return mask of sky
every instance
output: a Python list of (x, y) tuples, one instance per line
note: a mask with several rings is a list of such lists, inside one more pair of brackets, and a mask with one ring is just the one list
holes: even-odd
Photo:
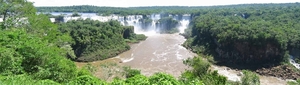
[(34, 6), (64, 6), (83, 5), (90, 5), (101, 6), (120, 7), (127, 7), (146, 6), (204, 6), (223, 5), (242, 4), (262, 3), (289, 3), (300, 2), (300, 0), (27, 0), (33, 2), (34, 2)]

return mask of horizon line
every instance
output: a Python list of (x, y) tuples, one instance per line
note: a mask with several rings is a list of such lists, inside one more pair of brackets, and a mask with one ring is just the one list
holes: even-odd
[(247, 3), (231, 4), (225, 4), (221, 5), (223, 4), (217, 5), (205, 5), (199, 6), (201, 5), (197, 6), (193, 6), (181, 5), (158, 5), (154, 6), (156, 5), (150, 6), (130, 6), (126, 7), (116, 6), (105, 6), (89, 5), (74, 5), (58, 6), (33, 6), (36, 7), (64, 7), (79, 6), (91, 6), (102, 7), (106, 7), (121, 8), (128, 8), (143, 7), (211, 7), (224, 6), (228, 6), (243, 5), (256, 5), (271, 4), (278, 4), (276, 5), (281, 4), (299, 4), (300, 2), (285, 2), (283, 3)]

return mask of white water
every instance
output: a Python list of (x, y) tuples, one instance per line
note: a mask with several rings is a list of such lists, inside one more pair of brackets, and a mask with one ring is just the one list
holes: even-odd
[(132, 61), (134, 58), (135, 57), (132, 57), (128, 59), (121, 59), (122, 61), (122, 63), (124, 63)]
[(3, 18), (0, 18), (0, 22), (3, 22)]
[(296, 63), (293, 56), (291, 54), (290, 57), (289, 62), (298, 69), (300, 69), (300, 64)]
[[(152, 19), (152, 22), (150, 26), (147, 26), (143, 28), (143, 25), (139, 20), (143, 18), (143, 16), (141, 15), (130, 15), (126, 16), (126, 20), (124, 16), (115, 15), (105, 16), (99, 16), (95, 14), (97, 13), (78, 13), (82, 16), (78, 17), (71, 17), (72, 13), (65, 13), (53, 12), (52, 15), (64, 15), (64, 22), (70, 21), (71, 20), (84, 19), (88, 19), (88, 18), (93, 20), (97, 20), (103, 22), (105, 22), (111, 20), (118, 20), (122, 25), (129, 26), (134, 26), (134, 32), (138, 34), (145, 34), (150, 36), (154, 34), (156, 34), (160, 32), (160, 27), (158, 26), (156, 26), (156, 24), (161, 17), (160, 14), (156, 14), (148, 15), (149, 18)], [(186, 29), (187, 28), (190, 21), (190, 15), (188, 14), (186, 14), (182, 16), (182, 19), (180, 19), (179, 20), (178, 15), (169, 15), (169, 16), (174, 18), (172, 19), (179, 21), (179, 26), (177, 26), (177, 28), (179, 31), (179, 33), (184, 33), (184, 29)]]
[(212, 65), (211, 68), (213, 70), (217, 70), (219, 74), (224, 76), (227, 77), (228, 80), (232, 81), (237, 82), (241, 81), (241, 72), (234, 70), (227, 68), (229, 67), (226, 67), (222, 66), (224, 67)]
[[(161, 17), (160, 14), (153, 14), (151, 15), (146, 16), (149, 17), (152, 21), (151, 25), (149, 26), (147, 26), (143, 28), (143, 24), (140, 22), (138, 21), (143, 18), (142, 17), (141, 15), (133, 15), (127, 16), (127, 20), (124, 20), (124, 18), (119, 18), (118, 21), (120, 21), (123, 25), (130, 26), (134, 26), (135, 30), (133, 31), (138, 34), (145, 34), (147, 37), (147, 35), (152, 36), (150, 35), (156, 34), (160, 32), (160, 27), (155, 24), (159, 22), (157, 21), (162, 18)], [(179, 26), (177, 28), (179, 31), (179, 33), (184, 33), (184, 29), (186, 29), (190, 21), (190, 15), (186, 15), (181, 18), (184, 18), (180, 20), (176, 18), (178, 16), (170, 16), (175, 20), (179, 21)], [(127, 23), (127, 24), (124, 23), (128, 22)]]
[(181, 20), (180, 23), (181, 24), (178, 29), (179, 29), (179, 33), (184, 33), (184, 31), (188, 26), (190, 22), (190, 20), (183, 19), (185, 20)]

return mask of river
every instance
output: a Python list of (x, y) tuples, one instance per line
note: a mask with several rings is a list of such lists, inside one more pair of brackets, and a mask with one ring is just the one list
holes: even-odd
[[(101, 63), (104, 62), (113, 62), (118, 63), (121, 65), (131, 66), (133, 68), (140, 69), (143, 74), (147, 76), (149, 76), (156, 72), (165, 72), (169, 74), (171, 74), (176, 77), (179, 77), (182, 71), (183, 71), (188, 67), (183, 64), (183, 60), (193, 56), (196, 55), (192, 53), (186, 49), (182, 46), (180, 45), (185, 41), (184, 37), (178, 34), (155, 34), (151, 35), (147, 35), (148, 37), (146, 40), (141, 42), (137, 44), (132, 44), (131, 46), (131, 50), (125, 52), (113, 58), (107, 59), (103, 61), (99, 61), (93, 62), (91, 63), (96, 65)], [(77, 65), (81, 66), (85, 63), (77, 63)]]
[[(150, 33), (145, 35), (149, 36), (146, 40), (141, 42), (137, 44), (132, 44), (130, 50), (123, 53), (113, 58), (108, 59), (101, 61), (90, 62), (94, 65), (97, 65), (110, 62), (118, 63), (118, 65), (125, 66), (130, 66), (133, 68), (141, 70), (142, 74), (149, 76), (156, 72), (164, 72), (172, 75), (176, 77), (179, 77), (181, 73), (182, 72), (188, 67), (184, 65), (182, 61), (188, 58), (197, 55), (193, 53), (180, 45), (183, 44), (186, 39), (182, 36), (178, 34), (158, 34)], [(241, 79), (239, 75), (240, 71), (231, 69), (227, 67), (221, 66), (212, 65), (211, 68), (218, 71), (219, 74), (226, 76), (229, 80), (234, 81), (240, 81)], [(286, 85), (286, 81), (282, 80), (278, 78), (265, 76), (260, 76), (261, 85)], [(99, 71), (95, 73), (95, 74), (99, 76), (104, 71)], [(80, 63), (76, 62), (77, 66), (81, 66), (87, 63)]]

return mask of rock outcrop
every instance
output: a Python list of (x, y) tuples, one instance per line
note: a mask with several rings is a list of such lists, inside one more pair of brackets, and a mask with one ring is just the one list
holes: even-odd
[(257, 73), (261, 75), (272, 76), (284, 79), (294, 79), (292, 80), (300, 79), (300, 73), (291, 67), (286, 65), (282, 65), (278, 66), (269, 68), (264, 68), (256, 70)]

